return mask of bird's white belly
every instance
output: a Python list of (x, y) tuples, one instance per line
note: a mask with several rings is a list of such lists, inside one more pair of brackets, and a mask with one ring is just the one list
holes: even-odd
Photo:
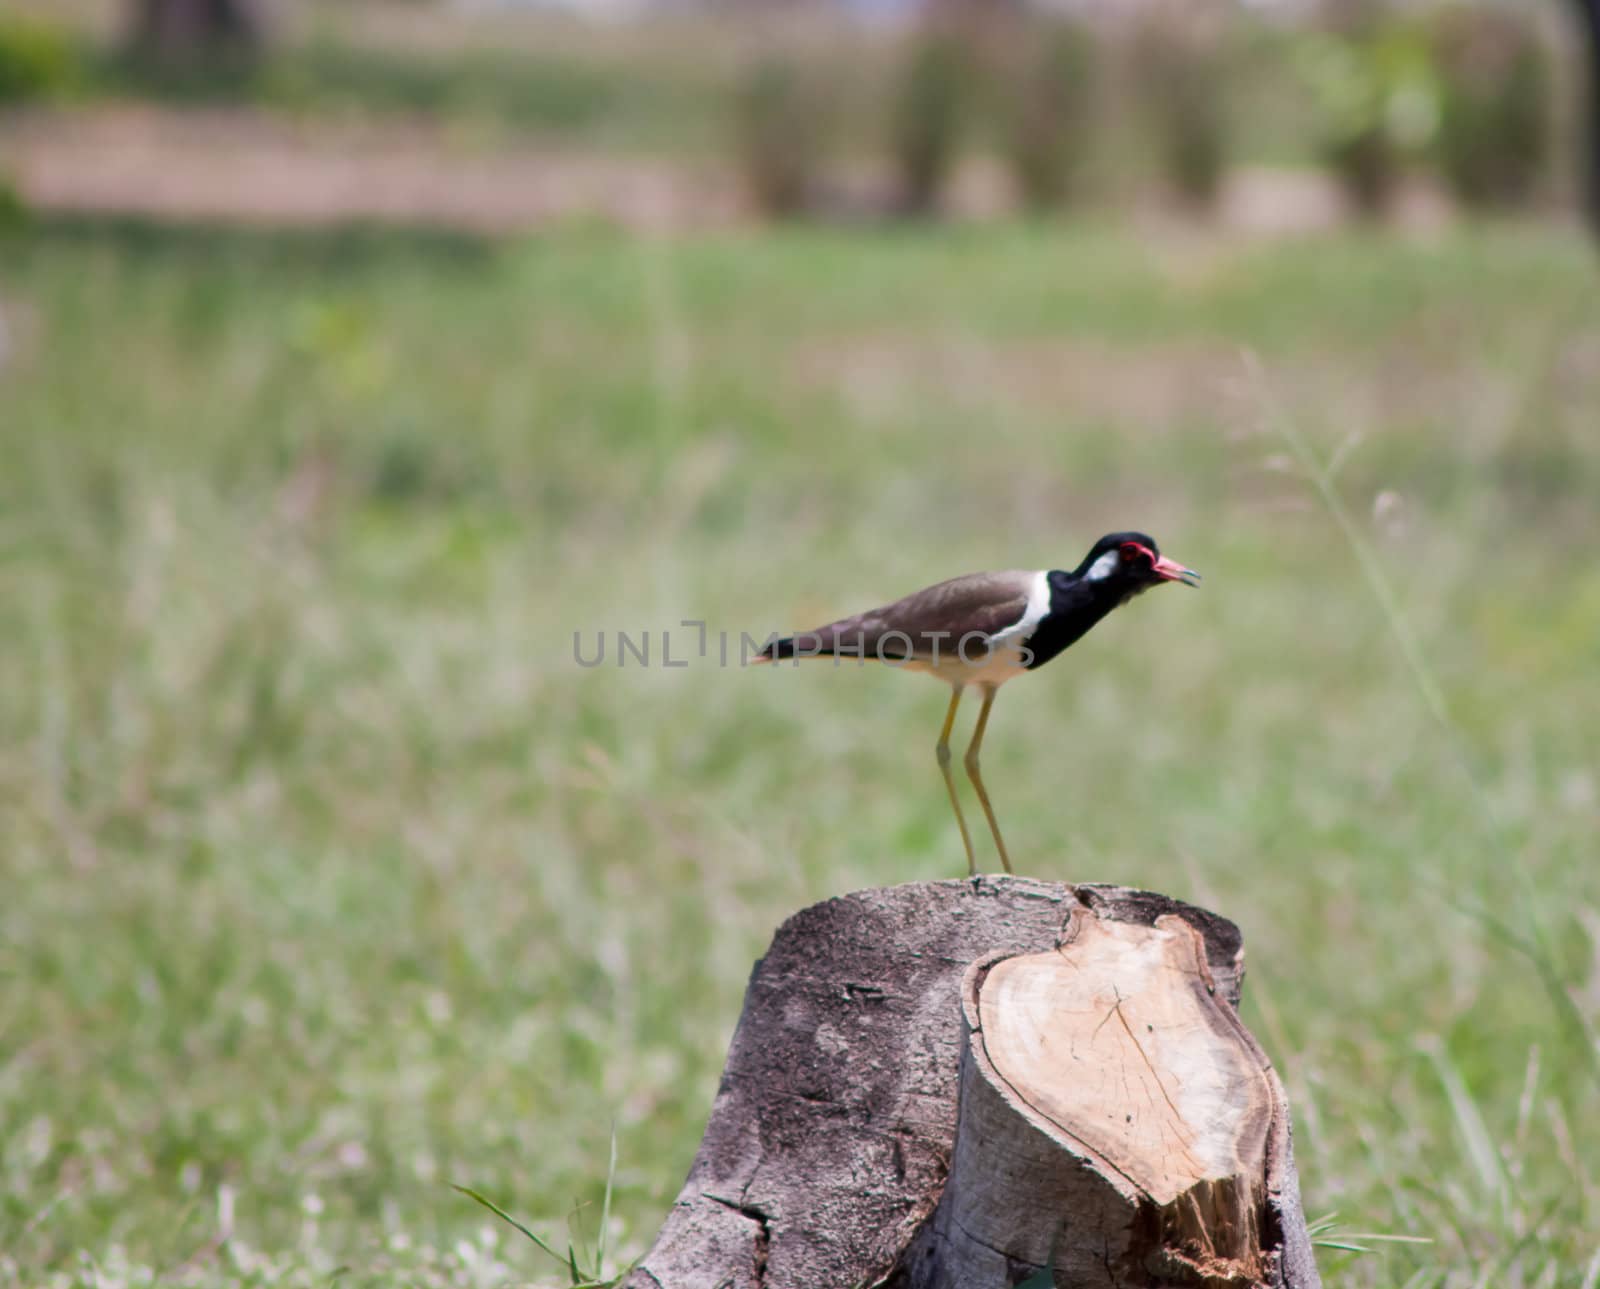
[(984, 685), (996, 687), (1023, 673), (1028, 657), (1018, 644), (1008, 641), (998, 641), (990, 647), (974, 644), (967, 649), (965, 659), (952, 649), (948, 655), (942, 653), (937, 661), (914, 660), (901, 664), (909, 670), (924, 672), (950, 685)]

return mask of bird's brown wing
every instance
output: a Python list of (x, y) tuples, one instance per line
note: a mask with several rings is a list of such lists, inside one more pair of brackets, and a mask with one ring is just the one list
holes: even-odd
[(1016, 624), (1024, 616), (1036, 574), (1025, 569), (969, 574), (927, 587), (891, 604), (848, 617), (794, 637), (798, 652), (851, 657), (902, 659), (950, 657), (965, 636), (988, 638)]

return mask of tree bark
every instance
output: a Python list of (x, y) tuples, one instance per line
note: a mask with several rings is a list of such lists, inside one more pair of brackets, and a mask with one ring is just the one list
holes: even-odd
[(1283, 1089), (1235, 1013), (1242, 976), (1241, 936), (1229, 921), (1162, 896), (1119, 888), (992, 877), (865, 891), (803, 910), (785, 923), (753, 973), (706, 1134), (685, 1185), (651, 1249), (626, 1282), (633, 1289), (980, 1289), (1011, 1285), (1049, 1266), (1058, 1285), (1086, 1289), (1188, 1284), (1218, 1289), (1316, 1289), (1319, 1283), (1299, 1202)]

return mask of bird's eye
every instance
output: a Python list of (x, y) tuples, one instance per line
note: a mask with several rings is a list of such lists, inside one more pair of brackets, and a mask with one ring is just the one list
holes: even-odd
[(1126, 563), (1134, 560), (1142, 553), (1142, 549), (1137, 543), (1126, 543), (1121, 546), (1120, 551), (1122, 561)]

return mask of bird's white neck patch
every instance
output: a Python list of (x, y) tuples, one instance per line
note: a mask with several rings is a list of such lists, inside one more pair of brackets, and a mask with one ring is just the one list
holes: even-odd
[(1085, 575), (1085, 581), (1097, 582), (1109, 577), (1116, 569), (1120, 562), (1120, 552), (1116, 550), (1111, 550), (1104, 553), (1094, 561)]

